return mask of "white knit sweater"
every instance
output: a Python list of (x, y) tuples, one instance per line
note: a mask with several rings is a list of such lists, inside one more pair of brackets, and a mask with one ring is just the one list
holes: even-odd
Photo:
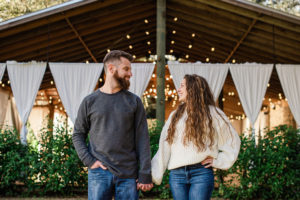
[(170, 146), (166, 140), (167, 135), (167, 131), (169, 127), (173, 113), (169, 117), (161, 133), (159, 144), (159, 148), (151, 163), (152, 167), (152, 181), (156, 184), (161, 184), (164, 173), (167, 167), (169, 170), (188, 165), (199, 163), (209, 156), (214, 157), (213, 163), (213, 167), (221, 169), (228, 169), (233, 165), (237, 158), (239, 152), (240, 146), (240, 139), (237, 133), (230, 123), (227, 117), (223, 112), (223, 111), (217, 108), (218, 111), (228, 123), (228, 126), (222, 118), (218, 115), (213, 106), (211, 106), (210, 109), (213, 121), (213, 125), (217, 134), (216, 133), (215, 140), (215, 144), (211, 148), (207, 147), (205, 151), (201, 152), (198, 152), (196, 146), (191, 142), (185, 146), (183, 144), (183, 140), (185, 127), (185, 123), (187, 118), (187, 114), (186, 111), (178, 122), (176, 126), (175, 136), (173, 144)]

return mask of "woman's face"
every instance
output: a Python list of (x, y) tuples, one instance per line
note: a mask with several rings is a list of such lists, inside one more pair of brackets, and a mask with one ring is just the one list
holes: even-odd
[(186, 100), (187, 94), (186, 85), (186, 81), (184, 78), (181, 82), (180, 87), (178, 90), (179, 97), (179, 101), (181, 102), (185, 102)]

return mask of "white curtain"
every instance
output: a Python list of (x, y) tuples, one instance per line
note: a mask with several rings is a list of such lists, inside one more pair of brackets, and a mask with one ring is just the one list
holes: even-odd
[(129, 91), (135, 94), (140, 97), (141, 97), (147, 86), (151, 78), (154, 68), (154, 64), (150, 63), (133, 63), (131, 64), (132, 70), (132, 74), (133, 74), (130, 81), (130, 86)]
[(93, 92), (96, 85), (97, 81), (101, 74), (103, 67), (103, 63), (92, 63), (88, 64), (82, 63), (49, 63), (50, 68), (60, 97), (68, 115), (71, 119), (74, 124), (76, 119), (77, 114), (80, 104), (84, 97)]
[(0, 112), (0, 128), (4, 123), (4, 122), (8, 106), (9, 99), (10, 95), (10, 92), (2, 89), (0, 89), (0, 103), (1, 107)]
[(250, 120), (253, 128), (254, 124), (257, 118), (261, 108), (264, 96), (266, 92), (268, 82), (269, 82), (273, 67), (274, 65), (270, 64), (244, 63), (246, 64), (230, 64), (230, 71), (242, 105), (246, 115)]
[(212, 64), (192, 63), (170, 63), (168, 64), (170, 72), (173, 77), (174, 83), (177, 90), (180, 86), (180, 83), (182, 79), (183, 79), (185, 74), (196, 74), (201, 76), (205, 78), (207, 81), (211, 89), (214, 96), (214, 100), (216, 101), (220, 93), (225, 81), (228, 71), (229, 65), (227, 64)]
[(0, 63), (0, 81), (1, 81), (5, 70), (6, 64), (7, 63)]
[(21, 133), (20, 136), (22, 145), (27, 143), (27, 137), (26, 139), (27, 133), (26, 124), (28, 117), (30, 113), (43, 78), (46, 68), (46, 63), (41, 63), (33, 62), (25, 63), (7, 62), (7, 68), (11, 86), (12, 90), (15, 100), (16, 104), (22, 123)]
[(290, 109), (299, 127), (300, 125), (300, 65), (276, 65), (277, 72), (283, 89), (284, 93), (288, 100), (288, 103), (290, 107)]

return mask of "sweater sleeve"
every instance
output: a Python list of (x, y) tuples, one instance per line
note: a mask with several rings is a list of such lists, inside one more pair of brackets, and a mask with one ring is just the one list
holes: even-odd
[(169, 117), (162, 130), (160, 137), (159, 144), (159, 148), (157, 152), (153, 158), (151, 162), (152, 170), (152, 180), (155, 184), (160, 185), (162, 181), (164, 173), (168, 165), (168, 164), (170, 157), (171, 152), (170, 149), (171, 148), (169, 144), (166, 140), (167, 136), (168, 133), (167, 133), (171, 120), (173, 113), (169, 116)]
[(239, 153), (240, 147), (241, 142), (238, 134), (234, 128), (232, 126), (226, 115), (220, 110), (218, 110), (227, 123), (222, 119), (219, 117), (215, 117), (218, 118), (218, 122), (216, 127), (217, 135), (217, 143), (219, 152), (217, 157), (213, 161), (213, 167), (224, 170), (228, 169), (233, 165), (237, 158)]
[(139, 183), (147, 184), (152, 183), (151, 178), (151, 164), (150, 141), (149, 137), (148, 128), (145, 111), (142, 103), (140, 99), (141, 98), (137, 98), (137, 108), (135, 116), (135, 142), (137, 155), (139, 162), (139, 170), (138, 179)]
[(74, 131), (72, 137), (73, 143), (77, 153), (79, 157), (84, 164), (86, 166), (90, 167), (96, 162), (96, 158), (93, 157), (88, 150), (87, 146), (86, 141), (88, 134), (90, 128), (89, 121), (87, 114), (87, 103), (86, 99), (84, 99), (81, 104), (79, 108), (76, 120), (74, 126)]

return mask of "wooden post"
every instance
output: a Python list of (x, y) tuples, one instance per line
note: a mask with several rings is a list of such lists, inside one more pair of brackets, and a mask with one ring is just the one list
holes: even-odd
[(162, 124), (164, 124), (165, 118), (165, 65), (165, 60), (166, 38), (166, 0), (157, 0), (157, 34), (156, 45), (157, 51), (156, 49), (157, 55), (157, 91), (156, 112), (156, 119)]

